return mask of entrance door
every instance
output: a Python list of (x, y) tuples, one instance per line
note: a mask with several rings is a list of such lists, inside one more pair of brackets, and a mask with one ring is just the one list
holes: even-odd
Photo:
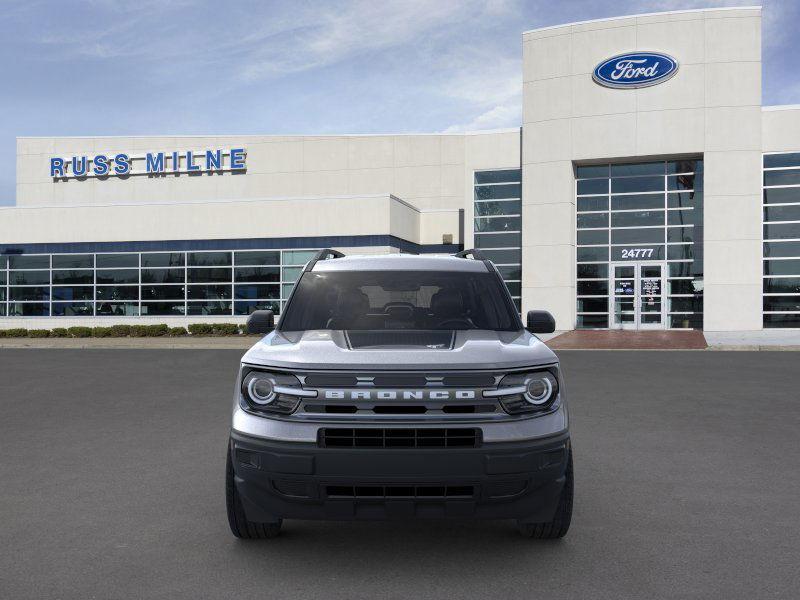
[(665, 306), (663, 299), (664, 279), (666, 268), (665, 263), (638, 262), (628, 262), (624, 263), (612, 263), (612, 293), (610, 297), (612, 320), (611, 327), (625, 329), (664, 329), (666, 324), (664, 312)]

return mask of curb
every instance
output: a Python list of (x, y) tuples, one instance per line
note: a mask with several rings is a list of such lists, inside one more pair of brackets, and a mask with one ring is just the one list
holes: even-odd
[(218, 337), (209, 336), (192, 339), (162, 337), (164, 338), (0, 338), (0, 349), (173, 349), (234, 349), (247, 350), (259, 340), (262, 336)]
[(800, 345), (780, 345), (776, 344), (770, 345), (766, 344), (758, 345), (751, 344), (747, 345), (716, 344), (708, 347), (708, 350), (721, 351), (800, 351)]
[(599, 351), (622, 352), (638, 352), (642, 351), (651, 352), (700, 352), (708, 350), (710, 348), (659, 348), (655, 347), (649, 348), (589, 348), (585, 347), (579, 348), (550, 347), (554, 352), (569, 351)]
[(706, 348), (584, 348), (551, 348), (554, 352), (569, 351), (604, 351), (627, 352), (643, 351), (652, 352), (692, 352), (717, 351), (800, 351), (800, 345), (713, 345)]
[[(0, 349), (228, 349), (247, 350), (259, 340), (261, 336), (221, 337), (183, 338), (53, 338), (8, 338), (0, 339)], [(554, 352), (569, 351), (618, 351), (629, 352), (633, 351), (664, 352), (685, 351), (800, 351), (800, 345), (737, 344), (716, 344), (703, 349), (696, 348), (551, 348)]]

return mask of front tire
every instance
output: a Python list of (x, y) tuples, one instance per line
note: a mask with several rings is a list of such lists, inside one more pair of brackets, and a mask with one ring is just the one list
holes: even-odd
[(277, 537), (280, 531), (282, 523), (281, 518), (273, 523), (260, 523), (249, 521), (246, 517), (235, 484), (230, 450), (228, 448), (226, 464), (226, 497), (227, 513), (230, 529), (234, 536), (241, 539), (269, 539)]
[(522, 536), (534, 539), (556, 539), (564, 537), (569, 529), (571, 521), (574, 491), (572, 449), (569, 453), (564, 485), (554, 517), (551, 521), (543, 523), (528, 523), (518, 522), (518, 530)]

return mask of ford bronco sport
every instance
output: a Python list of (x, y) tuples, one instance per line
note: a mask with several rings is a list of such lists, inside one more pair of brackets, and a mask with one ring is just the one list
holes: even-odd
[(475, 249), (450, 256), (379, 255), (346, 257), (335, 250), (320, 251), (303, 269), (276, 327), (272, 311), (255, 311), (247, 324), (252, 333), (268, 333), (243, 356), (235, 388), (226, 477), (227, 512), (232, 533), (239, 538), (269, 538), (278, 535), (283, 519), (479, 518), (516, 520), (521, 534), (534, 538), (558, 538), (566, 535), (572, 515), (573, 468), (564, 385), (557, 357), (534, 334), (554, 331), (553, 317), (545, 311), (530, 311), (525, 328), (496, 267)]

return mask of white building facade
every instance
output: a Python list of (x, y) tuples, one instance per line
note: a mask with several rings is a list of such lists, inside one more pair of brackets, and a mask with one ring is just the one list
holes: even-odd
[(520, 310), (548, 309), (560, 328), (703, 329), (710, 331), (751, 331), (769, 328), (800, 328), (800, 107), (761, 106), (761, 8), (687, 11), (626, 17), (539, 29), (523, 33), (523, 122), (519, 129), (463, 134), (400, 135), (18, 138), (17, 206), (0, 209), (0, 327), (44, 327), (139, 322), (243, 321), (257, 307), (280, 311), (304, 264), (316, 249), (330, 247), (349, 253), (438, 253), (478, 247), (498, 265)]

